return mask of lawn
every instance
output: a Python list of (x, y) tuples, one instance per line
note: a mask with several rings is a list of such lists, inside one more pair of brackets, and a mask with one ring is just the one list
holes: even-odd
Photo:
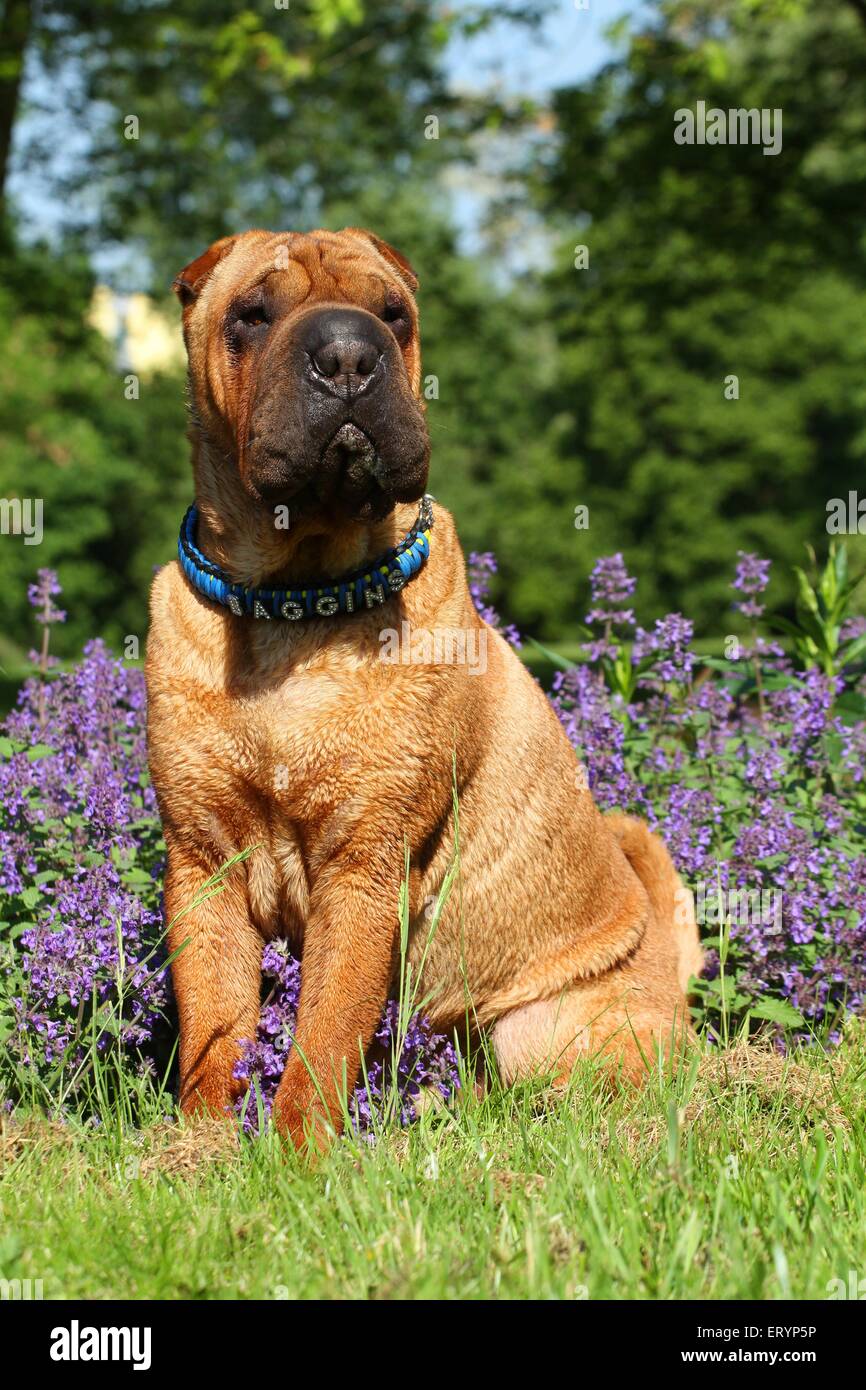
[(494, 1081), (482, 1097), (468, 1086), (452, 1109), (433, 1105), (408, 1129), (390, 1128), (372, 1144), (344, 1138), (314, 1170), (272, 1138), (241, 1138), (233, 1125), (159, 1117), (128, 1129), (120, 1106), (96, 1128), (19, 1112), (0, 1127), (0, 1276), (42, 1281), (45, 1299), (825, 1299), (866, 1265), (866, 1042), (857, 1023), (832, 1054), (812, 1049), (793, 1060), (753, 1043), (697, 1053), (677, 1076), (654, 1075), (642, 1091), (612, 1094), (588, 1062), (566, 1096), (555, 1096), (540, 1083), (505, 1092)]

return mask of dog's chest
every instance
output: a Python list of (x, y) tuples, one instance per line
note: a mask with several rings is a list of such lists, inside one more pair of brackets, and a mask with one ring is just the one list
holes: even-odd
[(251, 700), (238, 702), (234, 715), (241, 773), (252, 781), (259, 796), (280, 815), (310, 833), (344, 802), (362, 761), (356, 702), (357, 694), (347, 683), (326, 674), (311, 674), (286, 679), (279, 686)]
[(174, 593), (171, 574), (157, 580), (148, 657), (150, 762), (164, 817), (174, 836), (215, 866), (249, 849), (245, 865), (252, 914), (262, 933), (301, 932), (309, 914), (310, 898), (323, 868), (337, 857), (358, 855), (362, 842), (375, 848), (390, 837), (400, 858), (405, 818), (429, 792), (429, 724), (435, 717), (442, 674), (435, 667), (386, 664), (381, 658), (376, 617), (330, 631), (323, 623), (297, 633), (231, 624), (192, 605), (184, 586)]
[(231, 701), (230, 716), (220, 733), (225, 738), (223, 768), (227, 781), (223, 804), (230, 806), (231, 831), (226, 846), (234, 851), (257, 846), (246, 863), (251, 914), (265, 936), (284, 930), (299, 945), (316, 875), (335, 849), (350, 839), (375, 797), (376, 740), (358, 722), (357, 689), (330, 675), (310, 674), (287, 680), (255, 697)]

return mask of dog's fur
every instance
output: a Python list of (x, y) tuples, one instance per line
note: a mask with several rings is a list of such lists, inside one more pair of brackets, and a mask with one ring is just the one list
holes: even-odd
[[(483, 624), (468, 594), (464, 561), (449, 513), (437, 504), (429, 562), (401, 594), (373, 611), (299, 623), (238, 618), (195, 593), (174, 562), (154, 579), (147, 663), (150, 763), (168, 846), (166, 905), (173, 949), (187, 942), (172, 966), (180, 1016), (181, 1105), (223, 1112), (242, 1088), (232, 1077), (240, 1039), (253, 1037), (258, 1022), (262, 943), (282, 935), (304, 956), (296, 1041), (278, 1092), (274, 1115), (295, 1144), (339, 1126), (338, 1093), (353, 1084), (394, 982), (399, 950), (398, 901), (406, 846), (410, 856), (408, 957), (430, 999), (425, 1012), (439, 1031), (463, 1022), (490, 1030), (500, 1070), (508, 1081), (540, 1071), (564, 1079), (578, 1054), (606, 1053), (618, 1072), (637, 1080), (657, 1051), (680, 1044), (687, 1032), (686, 981), (702, 967), (694, 918), (666, 849), (640, 821), (601, 815), (579, 779), (575, 756), (543, 692), (502, 638)], [(427, 464), (413, 272), (400, 255), (367, 233), (252, 233), (218, 243), (177, 277), (190, 364), (193, 457), (202, 549), (242, 583), (277, 583), (346, 573), (394, 545), (414, 522)], [(376, 318), (399, 297), (407, 320), (382, 358), (389, 377), (365, 425), (378, 449), (375, 483), (344, 479), (346, 461), (328, 456), (327, 428), (298, 414), (305, 360), (296, 346), (323, 305), (356, 305)], [(458, 629), (487, 634), (487, 671), (471, 673), (466, 664), (383, 663), (379, 633), (404, 622), (413, 630)], [(268, 327), (240, 349), (226, 336), (237, 299), (260, 285), (269, 293)], [(459, 804), (459, 872), (431, 941), (430, 909), (455, 854), (454, 780)], [(226, 859), (254, 845), (252, 855), (228, 873), (223, 891), (185, 912), (205, 881)], [(275, 528), (272, 502), (283, 496), (290, 508), (289, 531)]]

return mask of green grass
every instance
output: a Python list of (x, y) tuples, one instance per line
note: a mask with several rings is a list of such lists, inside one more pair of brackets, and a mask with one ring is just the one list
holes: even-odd
[(644, 1299), (826, 1298), (828, 1281), (866, 1272), (866, 1042), (857, 1030), (840, 1049), (787, 1061), (753, 1044), (698, 1057), (674, 1079), (655, 1075), (641, 1092), (610, 1093), (589, 1062), (581, 1065), (568, 1095), (558, 1096), (539, 1083), (505, 1091), (494, 1082), (483, 1097), (469, 1087), (451, 1113), (431, 1106), (409, 1130), (390, 1129), (373, 1147), (344, 1140), (313, 1170), (271, 1138), (239, 1141), (229, 1125), (206, 1122), (190, 1125), (154, 1114), (129, 1130), (115, 1110), (96, 1128), (18, 1115), (0, 1127), (0, 1277), (42, 1279), (45, 1298)]

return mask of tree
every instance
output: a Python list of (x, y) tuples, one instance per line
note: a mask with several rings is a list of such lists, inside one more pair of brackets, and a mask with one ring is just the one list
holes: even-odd
[(147, 619), (147, 596), (154, 565), (169, 560), (179, 520), (190, 499), (182, 380), (156, 377), (141, 385), (139, 399), (129, 399), (109, 346), (86, 322), (93, 277), (85, 261), (51, 255), (43, 246), (24, 251), (3, 246), (0, 309), (7, 327), (0, 373), (0, 494), (6, 501), (41, 505), (42, 537), (33, 545), (9, 526), (0, 540), (0, 633), (26, 650), (33, 640), (32, 616), (26, 604), (26, 590), (41, 566), (59, 570), (68, 622), (55, 630), (51, 646), (61, 655), (75, 655), (87, 639), (101, 632), (121, 651), (125, 636), (136, 637), (143, 654)]
[[(562, 606), (580, 602), (578, 576), (603, 549), (623, 548), (640, 584), (643, 611), (683, 607), (706, 631), (727, 631), (730, 569), (738, 546), (775, 557), (782, 585), (804, 541), (822, 542), (828, 500), (863, 484), (866, 392), (866, 243), (862, 230), (862, 183), (866, 160), (866, 119), (861, 86), (866, 63), (866, 30), (852, 4), (811, 7), (712, 0), (669, 0), (634, 31), (622, 31), (625, 52), (586, 86), (559, 92), (554, 105), (559, 135), (536, 179), (542, 205), (564, 239), (546, 287), (548, 320), (557, 338), (558, 372), (544, 403), (554, 428), (557, 456), (545, 509), (553, 532), (578, 500), (591, 506), (583, 565), (562, 567), (559, 552), (539, 558), (530, 594), (520, 580), (523, 612), (552, 631)], [(675, 143), (675, 112), (709, 107), (779, 109), (783, 118), (782, 152), (765, 156), (761, 145)], [(574, 269), (574, 247), (588, 246), (589, 268)]]
[[(93, 280), (84, 253), (119, 245), (140, 247), (139, 275), (160, 287), (211, 239), (235, 227), (368, 224), (406, 251), (421, 271), (427, 372), (440, 380), (429, 396), (436, 488), (469, 517), (468, 543), (488, 547), (495, 504), (488, 481), (529, 425), (514, 431), (513, 371), (519, 356), (518, 321), (508, 297), (458, 251), (435, 176), (485, 121), (519, 121), (522, 110), (450, 94), (441, 69), (445, 42), (505, 14), (529, 24), (540, 6), (511, 0), (450, 10), (393, 0), (293, 0), (290, 11), (239, 11), (226, 0), (187, 0), (178, 8), (159, 0), (66, 0), (51, 9), (35, 0), (29, 57), (53, 77), (75, 75), (69, 123), (90, 131), (88, 158), (70, 158), (61, 182), (42, 160), (49, 150), (29, 151), (67, 212), (62, 244), (22, 251), (10, 234), (0, 296), (8, 325), (2, 360), (4, 404), (0, 409), (0, 495), (43, 499), (46, 537), (39, 548), (5, 536), (0, 554), (0, 600), (5, 634), (24, 647), (31, 639), (24, 590), (40, 565), (59, 568), (70, 620), (54, 636), (58, 652), (70, 654), (97, 631), (113, 642), (145, 632), (147, 593), (153, 565), (171, 558), (190, 489), (181, 380), (158, 377), (142, 383), (139, 398), (130, 401), (109, 347), (84, 323)], [(118, 271), (115, 282), (129, 290), (136, 281)]]
[[(315, 225), (328, 198), (358, 198), (370, 182), (387, 182), (392, 191), (414, 175), (429, 181), (480, 123), (504, 117), (499, 102), (458, 97), (448, 86), (442, 65), (445, 46), (455, 35), (471, 33), (503, 16), (520, 23), (534, 23), (545, 0), (507, 0), (449, 8), (417, 0), (299, 0), (257, 8), (240, 8), (230, 0), (63, 0), (55, 7), (40, 5), (31, 32), (31, 50), (49, 79), (73, 73), (65, 118), (88, 136), (87, 154), (51, 178), (71, 231), (85, 234), (91, 248), (112, 245), (139, 251), (139, 289), (144, 266), (153, 268), (155, 285), (166, 285), (178, 268), (216, 237), (251, 226), (304, 228)], [(45, 165), (48, 151), (37, 147), (32, 153)]]
[(0, 208), (2, 208), (11, 148), (12, 134), (19, 103), (27, 47), (31, 32), (32, 12), (32, 0), (6, 0), (0, 20)]

